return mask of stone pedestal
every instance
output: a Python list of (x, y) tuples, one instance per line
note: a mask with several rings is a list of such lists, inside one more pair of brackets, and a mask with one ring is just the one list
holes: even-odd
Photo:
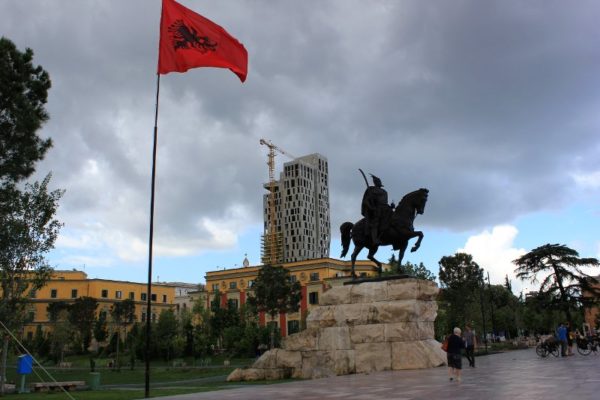
[(229, 375), (228, 381), (297, 378), (310, 379), (331, 376), (375, 371), (429, 368), (445, 365), (446, 355), (440, 348), (441, 344), (434, 339), (434, 323), (437, 313), (436, 299), (438, 287), (431, 281), (410, 278), (406, 279), (364, 283), (335, 287), (325, 292), (320, 305), (312, 310), (307, 318), (307, 329), (284, 338), (281, 349), (274, 349), (265, 353), (249, 368), (237, 369)]

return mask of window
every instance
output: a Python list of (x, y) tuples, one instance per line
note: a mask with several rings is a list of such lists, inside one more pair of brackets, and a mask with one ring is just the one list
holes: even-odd
[(231, 309), (238, 309), (238, 300), (236, 299), (229, 299), (228, 302), (228, 308)]
[(162, 301), (163, 303), (167, 303), (167, 295), (162, 295)]
[(78, 290), (76, 289), (72, 289), (71, 292), (71, 298), (77, 298), (78, 296)]
[(300, 324), (298, 320), (289, 320), (287, 324), (288, 335), (291, 334), (296, 333), (300, 331)]
[(157, 295), (155, 294), (151, 294), (151, 300), (153, 301), (157, 301)]
[(50, 296), (52, 298), (57, 298), (57, 289), (51, 289)]
[(229, 283), (229, 289), (237, 289), (237, 282), (233, 281)]
[(115, 296), (117, 299), (121, 299), (122, 297), (122, 291), (117, 291), (115, 292)]
[(295, 275), (291, 275), (290, 278), (290, 280), (292, 283), (297, 282), (297, 276)]
[(29, 322), (33, 322), (35, 319), (35, 313), (34, 311), (30, 311), (28, 312), (27, 321)]
[(313, 272), (315, 273), (310, 273), (310, 281), (319, 281), (319, 273), (317, 272)]
[(156, 322), (156, 314), (154, 313), (152, 313), (151, 318), (152, 322)]
[(255, 281), (253, 280), (249, 280), (248, 283), (248, 287), (250, 288), (254, 286)]
[(36, 298), (37, 294), (37, 291), (35, 289), (31, 289), (29, 293), (29, 297), (32, 298)]
[(133, 292), (129, 292), (129, 299), (131, 300), (135, 300), (135, 293)]
[(145, 322), (146, 320), (146, 313), (144, 312), (142, 312), (141, 317), (141, 322)]
[(318, 297), (319, 293), (317, 292), (310, 292), (309, 295), (309, 304), (318, 304)]
[(218, 283), (216, 284), (212, 284), (212, 291), (218, 291), (219, 289), (219, 285)]
[(101, 292), (101, 297), (104, 298), (108, 298), (108, 290), (106, 289), (102, 289)]
[(147, 301), (147, 294), (145, 293), (141, 293), (141, 296), (140, 297), (142, 301)]

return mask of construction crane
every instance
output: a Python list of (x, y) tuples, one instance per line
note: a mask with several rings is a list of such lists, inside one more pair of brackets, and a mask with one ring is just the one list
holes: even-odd
[(295, 157), (278, 147), (268, 140), (260, 139), (260, 144), (269, 147), (268, 159), (269, 179), (268, 188), (269, 192), (268, 197), (268, 217), (265, 234), (263, 236), (263, 245), (262, 264), (277, 265), (282, 262), (282, 251), (281, 235), (277, 230), (277, 226), (275, 218), (276, 214), (275, 195), (275, 178), (274, 174), (275, 166), (275, 159), (276, 151), (293, 159)]

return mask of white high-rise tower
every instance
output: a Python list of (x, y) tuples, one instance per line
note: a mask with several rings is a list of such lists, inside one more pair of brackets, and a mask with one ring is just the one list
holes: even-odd
[[(328, 182), (328, 163), (326, 158), (318, 154), (305, 155), (284, 164), (284, 169), (274, 187), (275, 201), (275, 225), (278, 236), (277, 246), (282, 257), (280, 261), (285, 263), (311, 259), (329, 257), (330, 237), (330, 216)], [(269, 212), (268, 193), (263, 196), (263, 207), (265, 234), (267, 231)]]

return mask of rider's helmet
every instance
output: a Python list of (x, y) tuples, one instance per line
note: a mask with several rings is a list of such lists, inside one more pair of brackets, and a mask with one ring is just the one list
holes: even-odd
[(377, 177), (372, 174), (371, 174), (374, 186), (379, 187), (383, 187), (384, 185), (382, 183), (381, 179)]

